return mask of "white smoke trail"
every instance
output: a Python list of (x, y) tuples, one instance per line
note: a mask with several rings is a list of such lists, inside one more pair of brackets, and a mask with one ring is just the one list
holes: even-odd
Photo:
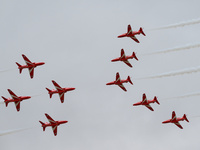
[(190, 45), (192, 44), (189, 45), (188, 43), (188, 45), (180, 47), (177, 47), (173, 48), (160, 51), (152, 52), (153, 53), (142, 54), (144, 55), (148, 55), (159, 54), (171, 52), (183, 50), (188, 50), (189, 49), (196, 48), (200, 47), (200, 44), (196, 44)]
[(179, 96), (167, 98), (163, 98), (162, 100), (166, 100), (175, 99), (179, 99), (191, 97), (195, 96), (199, 96), (200, 94), (200, 92), (196, 92), (192, 93), (186, 94)]
[(11, 68), (13, 69), (8, 69), (0, 70), (0, 73), (8, 72), (16, 69), (17, 68)]
[(183, 27), (187, 25), (191, 25), (200, 23), (200, 19), (195, 19), (185, 22), (178, 23), (165, 26), (157, 28), (151, 29), (152, 30), (156, 30), (167, 29), (179, 27)]
[(198, 72), (200, 71), (200, 66), (196, 67), (194, 67), (187, 69), (185, 69), (177, 71), (165, 73), (161, 74), (148, 77), (140, 78), (137, 79), (145, 79), (154, 78), (158, 78), (167, 77), (180, 75), (187, 74), (191, 73)]
[(188, 116), (191, 118), (199, 118), (200, 116), (200, 115), (196, 115), (198, 116)]
[(1, 132), (0, 131), (0, 136), (2, 136), (14, 133), (24, 131), (32, 128), (34, 127), (29, 127), (31, 128), (26, 128), (13, 130), (9, 130)]
[(37, 97), (43, 95), (45, 95), (45, 93), (40, 93), (42, 94), (33, 95), (30, 97)]

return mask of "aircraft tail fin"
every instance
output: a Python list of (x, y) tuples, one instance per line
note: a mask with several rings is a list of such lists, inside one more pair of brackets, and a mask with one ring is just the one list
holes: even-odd
[(6, 98), (2, 96), (2, 98), (3, 98), (6, 105), (7, 108), (9, 102), (8, 102)]
[(18, 66), (18, 67), (20, 74), (21, 74), (23, 67), (22, 69), (20, 64), (16, 62), (16, 63)]
[(184, 121), (185, 119), (188, 123), (189, 121), (186, 116), (186, 114), (183, 115)]
[(127, 81), (133, 85), (132, 81), (131, 80), (130, 76), (128, 76), (127, 79)]
[(43, 131), (45, 131), (46, 126), (43, 126), (44, 125), (46, 124), (41, 121), (38, 122), (40, 122), (43, 128)]
[(51, 99), (52, 95), (51, 90), (47, 88), (46, 88), (49, 93)]
[(158, 101), (156, 96), (155, 95), (154, 100), (155, 102), (160, 105), (160, 103)]
[(145, 36), (146, 36), (145, 33), (144, 33), (142, 28), (140, 26), (139, 32)]
[(134, 51), (132, 54), (132, 58), (133, 56), (138, 62), (138, 59)]

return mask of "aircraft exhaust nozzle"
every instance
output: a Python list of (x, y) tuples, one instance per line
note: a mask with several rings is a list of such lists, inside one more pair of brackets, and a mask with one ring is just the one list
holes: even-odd
[(21, 75), (22, 69), (20, 64), (16, 62), (17, 66), (18, 65), (19, 72)]
[(139, 32), (145, 36), (146, 36), (145, 33), (144, 33), (142, 28), (140, 26)]
[(186, 114), (184, 114), (183, 117), (188, 123), (189, 121), (186, 116)]
[(134, 51), (132, 54), (132, 55), (138, 62), (138, 59)]
[(133, 85), (132, 81), (131, 80), (130, 76), (127, 77), (128, 82), (132, 84)]
[(158, 101), (156, 96), (155, 95), (154, 100), (155, 102), (160, 105), (160, 103)]

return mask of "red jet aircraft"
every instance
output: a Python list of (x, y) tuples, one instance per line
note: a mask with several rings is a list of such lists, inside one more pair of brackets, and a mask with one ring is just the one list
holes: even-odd
[(20, 65), (20, 64), (16, 62), (16, 63), (18, 66), (18, 68), (20, 73), (21, 75), (21, 73), (24, 68), (28, 68), (29, 70), (30, 75), (31, 79), (33, 78), (34, 74), (34, 68), (36, 68), (38, 66), (46, 64), (43, 62), (38, 62), (40, 63), (31, 62), (23, 53), (22, 56), (25, 61), (27, 65)]
[(7, 108), (8, 104), (8, 103), (13, 102), (15, 102), (15, 104), (17, 111), (20, 111), (20, 102), (24, 100), (32, 98), (29, 96), (19, 96), (19, 97), (9, 89), (8, 90), (8, 91), (10, 94), (12, 98), (13, 99), (10, 98), (6, 99), (6, 98), (2, 96), (2, 98), (3, 98)]
[(126, 56), (124, 51), (125, 50), (121, 49), (121, 57), (111, 60), (113, 62), (118, 61), (122, 61), (130, 67), (132, 67), (132, 66), (128, 60), (129, 59), (133, 59), (134, 57), (137, 61), (139, 59), (137, 58), (135, 53), (133, 52), (131, 56)]
[(51, 126), (55, 136), (57, 135), (57, 127), (61, 124), (63, 124), (69, 122), (65, 120), (61, 121), (55, 121), (47, 114), (44, 115), (47, 117), (47, 118), (49, 122), (48, 124), (48, 122), (44, 123), (42, 121), (38, 121), (42, 124), (43, 130), (44, 132), (45, 130), (45, 128), (49, 126)]
[(118, 36), (118, 38), (125, 37), (129, 37), (135, 41), (135, 42), (139, 43), (138, 39), (135, 37), (135, 35), (140, 34), (144, 34), (142, 35), (146, 36), (144, 33), (142, 28), (140, 27), (141, 28), (137, 31), (132, 31), (131, 27), (132, 26), (128, 25), (127, 33), (125, 33), (121, 35)]
[(150, 103), (155, 103), (155, 102), (160, 105), (160, 103), (158, 101), (156, 95), (153, 100), (147, 100), (145, 92), (143, 95), (143, 100), (140, 102), (136, 102), (138, 103), (133, 104), (133, 106), (143, 105), (150, 109), (152, 111), (154, 111), (152, 107), (151, 108)]
[(182, 129), (184, 128), (180, 125), (179, 121), (184, 121), (185, 119), (188, 123), (189, 121), (186, 116), (186, 114), (183, 115), (183, 117), (179, 118), (176, 117), (175, 111), (173, 111), (172, 114), (172, 118), (162, 122), (163, 124), (168, 123), (173, 123), (179, 127), (181, 129)]
[(124, 88), (123, 83), (127, 83), (128, 82), (132, 84), (133, 84), (130, 78), (130, 76), (128, 76), (126, 80), (121, 80), (120, 77), (119, 73), (117, 71), (116, 76), (116, 80), (108, 83), (105, 85), (113, 85), (113, 84), (117, 85), (125, 91), (127, 91), (125, 87)]
[(63, 88), (58, 85), (53, 79), (52, 82), (54, 85), (56, 89), (57, 90), (52, 89), (54, 90), (51, 90), (47, 88), (46, 88), (48, 91), (49, 96), (50, 94), (50, 98), (51, 98), (53, 94), (58, 93), (62, 104), (64, 101), (64, 94), (69, 91), (75, 90), (75, 88)]

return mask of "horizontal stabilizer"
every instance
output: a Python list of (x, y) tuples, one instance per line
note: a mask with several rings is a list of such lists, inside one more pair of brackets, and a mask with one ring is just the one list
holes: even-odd
[(22, 69), (20, 64), (16, 62), (16, 63), (18, 66), (18, 68), (21, 75)]

